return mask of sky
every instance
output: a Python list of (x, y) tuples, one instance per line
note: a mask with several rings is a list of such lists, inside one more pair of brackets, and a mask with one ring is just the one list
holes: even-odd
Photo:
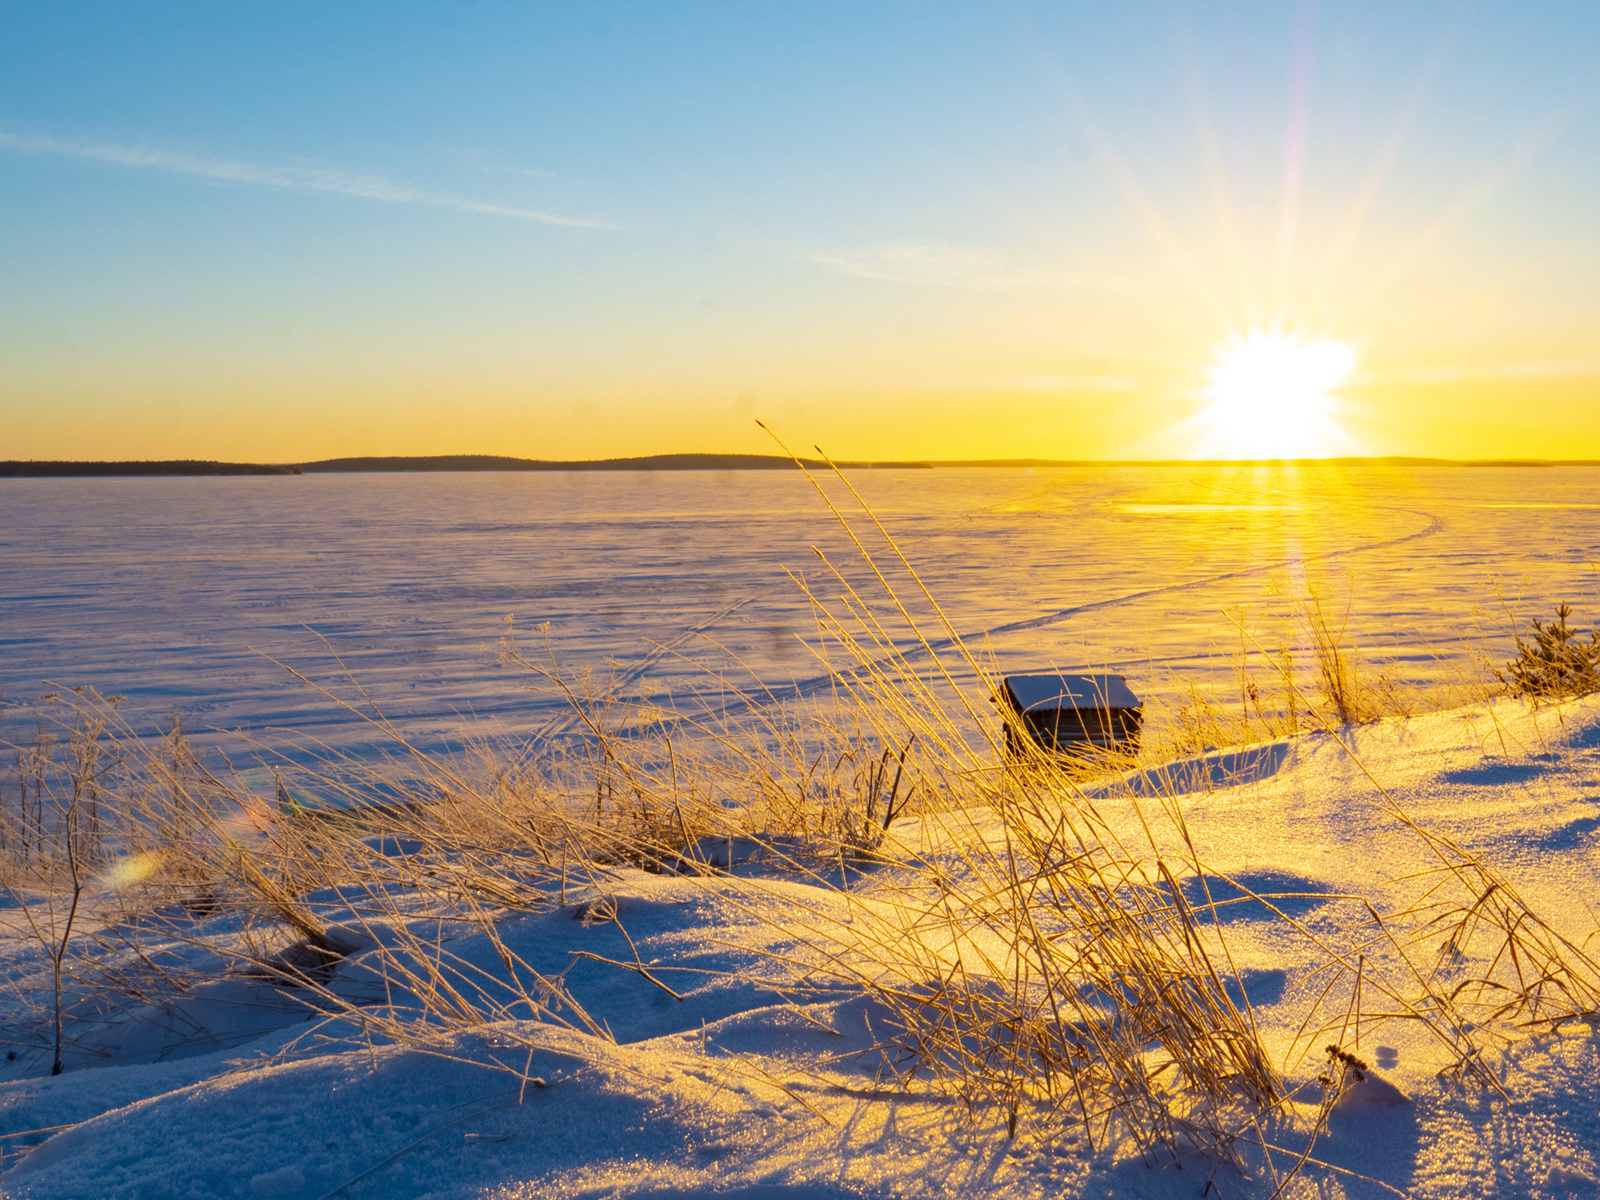
[(1113, 458), (1402, 453), (1446, 457), (1600, 457), (1600, 6), (1576, 3), (877, 3), (726, 3), (44, 4), (0, 7), (0, 458), (206, 458), (280, 462), (362, 454), (504, 454), (542, 458), (775, 450), (758, 418), (793, 445), (855, 458)]

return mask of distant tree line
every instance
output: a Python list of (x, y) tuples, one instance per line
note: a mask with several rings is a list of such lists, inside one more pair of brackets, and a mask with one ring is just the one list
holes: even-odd
[(232, 463), (202, 460), (122, 461), (83, 461), (9, 460), (0, 462), (0, 477), (171, 476), (300, 475), (302, 468), (292, 465)]
[[(489, 455), (381, 456), (348, 457), (293, 464), (232, 463), (204, 460), (106, 461), (0, 460), (0, 477), (183, 476), (298, 475), (305, 473), (661, 471), (720, 470), (795, 470), (796, 461), (780, 455), (683, 453), (593, 460), (545, 460)], [(922, 461), (837, 461), (836, 466), (853, 469), (926, 469), (936, 467), (1025, 467), (1199, 465), (1269, 465), (1333, 463), (1484, 467), (1595, 466), (1600, 460), (1454, 460), (1402, 457), (1277, 460), (1087, 460), (1003, 459)], [(810, 458), (799, 460), (807, 469), (826, 469), (826, 462)]]
[[(795, 461), (785, 456), (752, 454), (681, 453), (593, 460), (544, 460), (488, 455), (401, 456), (340, 458), (299, 464), (300, 469), (307, 472), (379, 472), (422, 471), (458, 472), (479, 471), (604, 471), (681, 470), (795, 470)], [(851, 461), (838, 464), (856, 468), (875, 467), (928, 467), (927, 462), (867, 462)], [(816, 468), (826, 467), (820, 460), (805, 459), (805, 466)]]

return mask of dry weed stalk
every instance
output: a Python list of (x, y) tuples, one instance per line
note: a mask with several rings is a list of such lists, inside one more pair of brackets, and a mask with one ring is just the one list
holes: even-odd
[[(1038, 747), (1023, 743), (1021, 761), (999, 772), (990, 766), (1002, 752), (991, 722), (980, 720), (971, 694), (992, 694), (997, 681), (962, 643), (903, 552), (863, 502), (861, 509), (882, 543), (901, 589), (818, 484), (819, 491), (854, 542), (887, 607), (881, 612), (840, 566), (823, 557), (832, 597), (798, 577), (818, 614), (832, 672), (887, 744), (911, 731), (928, 750), (924, 767), (937, 781), (938, 803), (925, 806), (922, 826), (956, 855), (952, 870), (925, 853), (907, 855), (914, 870), (886, 877), (862, 905), (872, 920), (855, 925), (855, 949), (866, 961), (839, 960), (893, 1012), (899, 1037), (898, 1077), (905, 1083), (927, 1076), (977, 1107), (998, 1107), (1013, 1135), (1024, 1120), (1048, 1128), (1064, 1120), (1082, 1125), (1092, 1145), (1129, 1135), (1143, 1151), (1179, 1153), (1196, 1144), (1229, 1157), (1243, 1109), (1274, 1105), (1285, 1095), (1248, 1014), (1233, 1003), (1222, 981), (1231, 972), (1220, 937), (1200, 928), (1177, 883), (1196, 863), (1167, 859), (1142, 812), (1131, 828), (1149, 835), (1142, 852), (1124, 843), (1123, 834)], [(919, 597), (944, 637), (929, 637), (906, 597)], [(930, 666), (919, 673), (898, 650), (905, 642), (921, 647)]]
[(1363, 723), (1486, 702), (1495, 694), (1494, 671), (1477, 648), (1484, 635), (1480, 628), (1467, 653), (1430, 646), (1432, 682), (1404, 681), (1364, 658), (1347, 637), (1355, 593), (1354, 575), (1348, 577), (1342, 609), (1327, 602), (1328, 582), (1312, 578), (1270, 581), (1266, 594), (1287, 598), (1287, 607), (1263, 618), (1242, 604), (1220, 610), (1237, 634), (1231, 673), (1236, 682), (1230, 691), (1189, 681), (1180, 683), (1186, 698), (1170, 712), (1161, 714), (1147, 741), (1146, 761), (1162, 762), (1206, 752), (1298, 735), (1306, 728), (1322, 728), (1323, 720), (1306, 709), (1308, 697), (1336, 724)]

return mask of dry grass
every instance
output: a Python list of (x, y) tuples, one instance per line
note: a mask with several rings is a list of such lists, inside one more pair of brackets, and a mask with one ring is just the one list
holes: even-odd
[(1400, 679), (1353, 643), (1349, 628), (1357, 585), (1352, 575), (1339, 582), (1317, 577), (1272, 580), (1265, 592), (1277, 601), (1261, 612), (1241, 606), (1222, 610), (1237, 635), (1228, 674), (1236, 681), (1231, 688), (1184, 682), (1182, 702), (1161, 715), (1146, 739), (1145, 761), (1157, 763), (1209, 751), (1295, 736), (1305, 731), (1414, 715), (1483, 703), (1508, 691), (1483, 648), (1486, 639), (1481, 628), (1464, 633), (1461, 646), (1433, 649), (1429, 683)]

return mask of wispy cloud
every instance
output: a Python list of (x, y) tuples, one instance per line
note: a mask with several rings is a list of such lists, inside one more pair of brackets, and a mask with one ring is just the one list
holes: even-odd
[(949, 390), (953, 388), (991, 392), (1068, 394), (1079, 393), (1125, 393), (1138, 391), (1150, 382), (1137, 376), (1102, 373), (1085, 373), (1072, 375), (1022, 375), (1012, 376), (952, 377), (945, 375), (919, 380), (920, 385), (938, 390)]
[(1600, 375), (1600, 360), (1544, 360), (1469, 366), (1435, 366), (1369, 374), (1351, 382), (1385, 385), (1411, 385), (1415, 386), (1444, 385), (1482, 381), (1554, 379)]
[(438, 193), (401, 184), (381, 176), (350, 173), (336, 169), (268, 165), (170, 152), (140, 146), (79, 142), (49, 137), (22, 135), (0, 130), (0, 149), (18, 153), (59, 155), (249, 186), (337, 195), (386, 203), (415, 205), (489, 215), (545, 224), (589, 228), (616, 228), (601, 222), (537, 210)]
[(1049, 375), (1014, 377), (989, 381), (990, 386), (1000, 386), (1019, 391), (1058, 393), (1090, 392), (1121, 393), (1137, 391), (1148, 382), (1136, 376), (1104, 374), (1082, 374), (1078, 375)]
[(985, 252), (941, 242), (924, 243), (899, 241), (874, 243), (850, 249), (808, 253), (809, 260), (826, 269), (858, 278), (969, 290), (1002, 291), (1091, 286), (1091, 282), (1081, 275), (1019, 266)]

